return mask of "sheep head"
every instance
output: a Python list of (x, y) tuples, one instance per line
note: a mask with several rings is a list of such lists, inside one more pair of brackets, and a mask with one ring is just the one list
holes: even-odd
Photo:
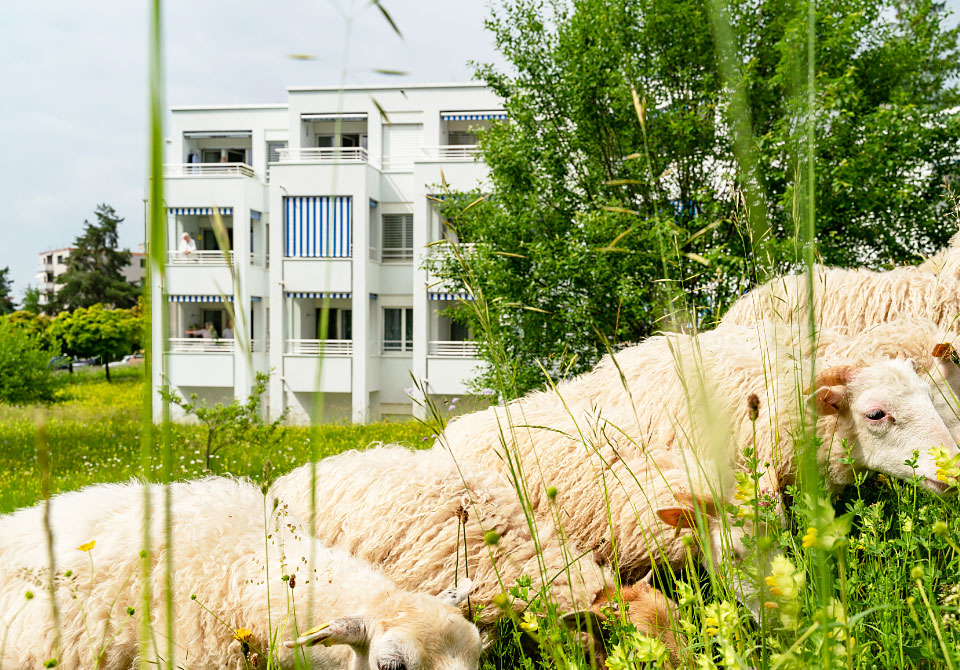
[[(957, 445), (935, 403), (936, 389), (919, 376), (912, 361), (908, 359), (878, 360), (864, 367), (838, 366), (825, 369), (817, 375), (813, 399), (822, 415), (835, 415), (836, 429), (832, 444), (828, 438), (820, 450), (819, 458), (834, 485), (844, 485), (849, 477), (849, 467), (840, 461), (846, 456), (839, 447), (840, 440), (845, 439), (856, 468), (873, 470), (910, 481), (915, 472), (925, 487), (937, 493), (943, 493), (947, 487), (936, 478), (937, 467), (929, 452), (932, 447), (943, 447), (953, 454), (957, 454)], [(916, 452), (916, 470), (906, 462), (913, 461)], [(832, 431), (820, 430), (821, 437)]]
[(464, 580), (459, 586), (445, 591), (436, 596), (420, 593), (398, 592), (390, 593), (370, 611), (340, 618), (308, 631), (294, 641), (286, 642), (287, 647), (322, 645), (347, 645), (355, 651), (354, 670), (403, 670), (417, 668), (423, 670), (474, 670), (479, 666), (480, 636), (475, 626), (464, 618), (458, 607), (467, 598), (471, 585), (470, 580)]

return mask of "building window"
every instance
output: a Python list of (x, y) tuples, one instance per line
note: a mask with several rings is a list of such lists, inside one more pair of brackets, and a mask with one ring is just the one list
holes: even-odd
[(384, 331), (383, 348), (384, 352), (411, 352), (413, 348), (413, 312), (412, 308), (384, 308)]
[(334, 144), (334, 136), (331, 134), (327, 135), (317, 135), (316, 140), (316, 146), (319, 148), (333, 148)]
[(140, 266), (141, 268), (145, 268), (146, 264), (145, 262), (145, 258), (140, 258), (139, 260)]
[(382, 259), (387, 260), (413, 260), (413, 214), (383, 214), (382, 219)]
[(317, 331), (317, 339), (342, 340), (352, 340), (352, 310), (343, 308), (329, 308), (328, 312), (327, 337), (323, 339), (321, 330), (322, 322), (322, 310), (318, 309), (315, 316)]
[(274, 141), (272, 142), (267, 142), (267, 149), (268, 163), (275, 163), (280, 161), (280, 150), (287, 148), (287, 141)]
[(448, 132), (449, 145), (458, 146), (473, 146), (477, 144), (477, 136), (470, 132), (458, 130), (452, 130)]
[(57, 258), (57, 264), (62, 264), (63, 262), (63, 257), (62, 255), (58, 255)]

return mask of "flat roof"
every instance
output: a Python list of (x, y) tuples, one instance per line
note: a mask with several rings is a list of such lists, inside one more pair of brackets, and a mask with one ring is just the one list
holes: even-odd
[(423, 89), (462, 88), (489, 88), (486, 84), (475, 82), (451, 82), (449, 83), (419, 83), (397, 84), (354, 84), (339, 86), (295, 86), (287, 87), (287, 92), (333, 92), (342, 91), (388, 90)]
[(262, 104), (204, 105), (187, 105), (171, 106), (169, 111), (215, 111), (238, 110), (257, 110), (288, 109), (287, 103), (264, 103)]

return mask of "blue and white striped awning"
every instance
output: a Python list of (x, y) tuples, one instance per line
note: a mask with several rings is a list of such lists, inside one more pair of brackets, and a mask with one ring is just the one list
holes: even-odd
[(256, 210), (250, 210), (250, 216), (251, 220), (256, 221), (260, 221), (261, 219), (261, 212), (260, 212)]
[[(188, 303), (202, 303), (223, 302), (223, 298), (218, 295), (168, 295), (169, 302)], [(229, 302), (233, 302), (235, 298), (231, 295), (225, 297)]]
[(439, 301), (466, 300), (473, 300), (475, 299), (466, 292), (458, 293), (438, 292), (434, 293), (432, 292), (427, 294), (430, 300)]
[[(212, 216), (214, 212), (214, 208), (208, 208), (182, 207), (180, 208), (172, 207), (167, 209), (171, 215), (193, 215)], [(219, 207), (216, 208), (221, 216), (233, 215), (233, 207)]]
[(262, 298), (258, 296), (251, 296), (250, 299), (251, 302), (261, 302), (262, 300)]
[(285, 295), (288, 298), (303, 299), (351, 299), (352, 295), (350, 292), (286, 292)]
[(354, 113), (305, 113), (301, 114), (302, 121), (308, 122), (339, 121), (343, 122), (366, 121), (368, 117), (367, 113), (359, 112)]
[(496, 120), (504, 120), (508, 117), (504, 111), (457, 111), (455, 112), (441, 112), (441, 120), (445, 121)]
[(325, 257), (346, 258), (351, 256), (351, 227), (352, 219), (351, 210), (352, 198), (348, 196), (284, 196), (284, 257)]

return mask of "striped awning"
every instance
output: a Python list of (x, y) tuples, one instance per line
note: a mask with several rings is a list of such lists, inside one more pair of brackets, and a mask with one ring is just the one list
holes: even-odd
[[(223, 302), (223, 298), (218, 295), (168, 295), (169, 302), (186, 303), (204, 303)], [(225, 297), (229, 302), (233, 302), (235, 298), (231, 295)]]
[(366, 113), (359, 112), (357, 113), (309, 113), (301, 114), (302, 121), (312, 122), (323, 121), (334, 121), (339, 120), (343, 122), (358, 121), (366, 121), (368, 117)]
[[(212, 216), (214, 212), (214, 208), (179, 207), (181, 208), (173, 207), (167, 209), (171, 215), (193, 215)], [(233, 207), (219, 207), (216, 208), (221, 216), (233, 215)]]
[(261, 212), (260, 212), (256, 210), (250, 210), (250, 216), (251, 220), (256, 221), (260, 221), (261, 219)]
[(352, 295), (350, 292), (286, 292), (285, 295), (287, 298), (306, 299), (351, 299)]
[(457, 111), (455, 112), (441, 112), (441, 120), (445, 121), (496, 120), (504, 120), (508, 117), (504, 111)]
[(182, 136), (186, 139), (209, 139), (220, 138), (239, 139), (250, 138), (252, 135), (252, 131), (246, 130), (239, 130), (237, 131), (185, 131)]
[(284, 206), (284, 226), (285, 232), (284, 257), (323, 257), (346, 258), (351, 256), (351, 227), (352, 219), (351, 210), (352, 198), (348, 196), (288, 196), (283, 198)]
[(262, 298), (258, 296), (251, 296), (250, 299), (250, 301), (255, 303), (257, 302), (261, 302), (262, 300)]
[(440, 292), (434, 293), (430, 292), (428, 296), (430, 300), (439, 301), (466, 300), (474, 300), (474, 298), (467, 293), (456, 293)]

